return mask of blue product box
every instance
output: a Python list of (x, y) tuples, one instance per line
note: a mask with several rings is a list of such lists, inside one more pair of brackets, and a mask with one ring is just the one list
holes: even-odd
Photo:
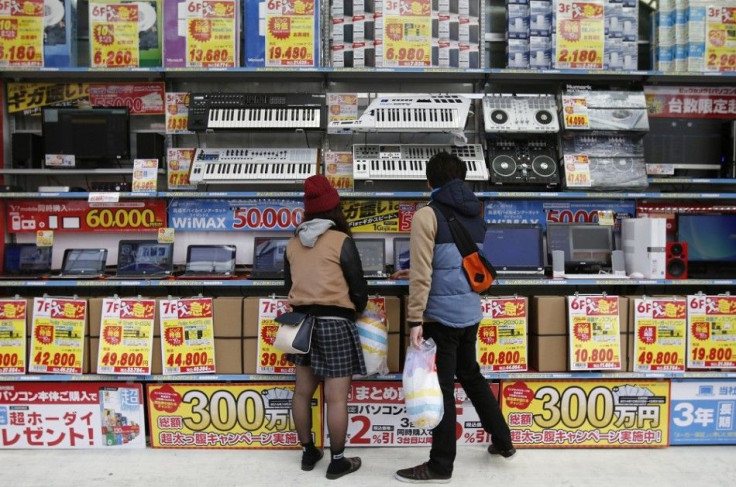
[(267, 12), (267, 0), (244, 0), (243, 7), (244, 51), (245, 67), (276, 67), (280, 66), (297, 67), (320, 67), (320, 0), (309, 0), (300, 4), (313, 5), (312, 16), (313, 57), (311, 63), (287, 64), (267, 64), (266, 57), (268, 47), (267, 31), (268, 17), (289, 16), (284, 12), (296, 12), (294, 0), (281, 0), (281, 2), (275, 2), (281, 9), (281, 13)]
[(44, 0), (44, 15), (43, 54), (45, 67), (77, 67), (77, 0)]

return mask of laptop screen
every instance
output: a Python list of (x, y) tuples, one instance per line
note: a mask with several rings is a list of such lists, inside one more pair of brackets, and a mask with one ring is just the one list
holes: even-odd
[(355, 243), (360, 256), (364, 275), (369, 276), (380, 276), (385, 275), (385, 245), (383, 239), (355, 239)]
[(282, 272), (284, 267), (285, 251), (290, 238), (278, 237), (256, 237), (254, 241), (253, 271), (275, 271)]
[(236, 245), (189, 245), (187, 251), (187, 256), (185, 272), (190, 272), (211, 273), (229, 275), (235, 273), (236, 259)]
[(171, 273), (173, 269), (173, 243), (160, 243), (155, 240), (124, 240), (119, 242), (118, 253), (117, 273), (120, 275), (141, 275), (164, 274)]
[(107, 249), (67, 249), (64, 254), (62, 266), (62, 274), (103, 274), (105, 270), (107, 255)]
[(6, 274), (39, 274), (51, 271), (52, 255), (52, 247), (39, 247), (34, 244), (6, 244), (4, 252), (4, 265), (3, 269)]
[(394, 271), (406, 270), (410, 268), (410, 238), (394, 238), (393, 245)]
[(488, 224), (484, 240), (483, 249), (484, 254), (499, 272), (505, 271), (516, 272), (533, 271), (544, 272), (543, 235), (541, 225), (533, 224)]

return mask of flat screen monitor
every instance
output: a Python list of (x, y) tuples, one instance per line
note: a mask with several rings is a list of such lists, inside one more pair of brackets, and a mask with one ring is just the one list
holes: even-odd
[(614, 251), (612, 226), (595, 223), (563, 223), (547, 222), (547, 247), (551, 262), (551, 253), (555, 250), (560, 250), (564, 252), (565, 260), (565, 265), (574, 266), (597, 266), (610, 267), (612, 251)]
[(531, 271), (544, 272), (543, 235), (541, 225), (535, 224), (488, 224), (483, 247), (484, 256), (493, 264), (497, 271)]
[(283, 272), (286, 247), (290, 239), (283, 237), (256, 237), (254, 240), (254, 247), (253, 270), (256, 271), (262, 270)]
[(42, 126), (45, 154), (55, 154), (74, 155), (79, 161), (96, 161), (103, 164), (115, 161), (130, 159), (130, 138), (129, 115), (128, 109), (123, 107), (82, 109), (76, 108), (62, 108), (48, 107), (43, 109)]
[(736, 262), (736, 214), (709, 215), (697, 214), (679, 214), (677, 218), (677, 239), (681, 242), (686, 242), (688, 246), (687, 257), (689, 262)]
[(20, 274), (36, 274), (49, 273), (51, 270), (52, 256), (52, 247), (40, 247), (35, 244), (17, 244), (9, 243), (5, 244), (4, 255), (4, 272), (9, 275)]
[(236, 263), (236, 245), (189, 245), (187, 249), (187, 256), (185, 272), (202, 272), (228, 274), (234, 274)]
[(128, 275), (135, 276), (142, 276), (162, 274), (171, 274), (173, 271), (173, 243), (160, 243), (156, 240), (121, 240), (118, 247), (117, 275), (122, 276)]
[(361, 259), (362, 266), (365, 277), (380, 277), (385, 276), (385, 243), (384, 239), (374, 238), (365, 238), (363, 239), (355, 239), (355, 244)]
[(398, 237), (393, 240), (394, 271), (406, 270), (410, 268), (410, 239)]

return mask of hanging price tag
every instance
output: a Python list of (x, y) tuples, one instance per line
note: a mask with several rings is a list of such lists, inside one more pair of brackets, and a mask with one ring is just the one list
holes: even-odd
[(0, 67), (13, 67), (17, 66), (32, 67), (43, 67), (43, 54), (44, 0), (15, 0), (0, 2)]
[(590, 187), (592, 183), (591, 180), (589, 159), (587, 155), (573, 154), (566, 154), (564, 157), (564, 163), (566, 184), (568, 188), (577, 187)]
[(384, 67), (423, 67), (431, 65), (431, 45), (432, 31), (431, 4), (429, 0), (392, 0), (384, 3), (384, 27), (383, 31)]
[(133, 299), (105, 298), (102, 303), (103, 307), (99, 346), (97, 369), (98, 373), (117, 374), (133, 374), (150, 375), (151, 371), (155, 300), (149, 299)]
[(236, 67), (236, 43), (238, 39), (236, 2), (229, 0), (188, 0), (187, 5), (187, 57), (186, 61), (187, 67), (199, 67), (203, 68), (214, 67)]
[(284, 353), (274, 347), (275, 338), (279, 325), (275, 320), (275, 318), (286, 312), (288, 304), (288, 300), (284, 299), (273, 299), (265, 298), (259, 300), (258, 325), (258, 359), (256, 372), (259, 374), (294, 374), (296, 370), (294, 364), (288, 361)]
[(528, 366), (527, 355), (527, 335), (528, 313), (527, 299), (523, 297), (505, 298), (482, 298), (483, 318), (480, 323), (478, 331), (478, 339), (476, 343), (481, 372), (486, 373), (502, 371), (526, 371)]
[(685, 300), (676, 298), (656, 298), (654, 299), (635, 299), (634, 304), (635, 315), (634, 328), (634, 371), (638, 372), (661, 371), (685, 371), (686, 343), (686, 321), (687, 309)]
[(165, 97), (165, 102), (166, 134), (187, 134), (192, 132), (187, 130), (188, 118), (189, 92), (166, 92)]
[(131, 191), (134, 192), (152, 192), (156, 191), (158, 174), (158, 159), (134, 159), (134, 166)]
[(98, 3), (90, 2), (89, 7), (91, 67), (102, 67), (115, 68), (138, 67), (140, 62), (139, 57), (138, 23), (139, 19), (139, 5), (135, 3)]
[(705, 46), (705, 71), (712, 71), (729, 72), (736, 71), (736, 6), (720, 6), (712, 5), (707, 7)]
[(619, 298), (615, 296), (604, 296), (580, 295), (568, 297), (568, 304), (570, 352), (569, 360), (570, 364), (570, 370), (620, 370), (621, 366), (620, 328), (619, 315)]
[(82, 374), (87, 303), (85, 300), (57, 298), (34, 298), (31, 350), (29, 372), (64, 374)]
[(198, 374), (215, 372), (213, 317), (212, 298), (191, 298), (185, 299), (164, 300), (160, 301), (161, 333), (163, 356), (163, 374)]
[(315, 29), (315, 0), (292, 0), (274, 1), (266, 1), (265, 21), (266, 25), (266, 35), (265, 64), (270, 67), (287, 66), (313, 66), (315, 62), (314, 42), (316, 34)]
[(28, 313), (26, 299), (4, 299), (0, 301), (0, 375), (17, 374), (24, 374), (26, 370), (26, 322)]
[(556, 52), (555, 67), (559, 69), (603, 69), (605, 33), (604, 0), (596, 0), (579, 1), (571, 0), (559, 0), (556, 4)]
[(169, 190), (196, 190), (196, 185), (190, 184), (189, 175), (191, 165), (196, 149), (171, 148), (167, 150), (167, 185)]
[(698, 295), (687, 297), (688, 355), (687, 368), (715, 369), (736, 367), (736, 329), (733, 325), (736, 314), (736, 296), (713, 296)]

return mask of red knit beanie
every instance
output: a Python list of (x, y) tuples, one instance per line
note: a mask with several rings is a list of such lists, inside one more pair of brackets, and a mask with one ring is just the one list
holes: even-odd
[(322, 213), (331, 210), (339, 205), (340, 201), (339, 195), (329, 182), (325, 176), (318, 174), (306, 179), (304, 185), (304, 210), (306, 214)]

